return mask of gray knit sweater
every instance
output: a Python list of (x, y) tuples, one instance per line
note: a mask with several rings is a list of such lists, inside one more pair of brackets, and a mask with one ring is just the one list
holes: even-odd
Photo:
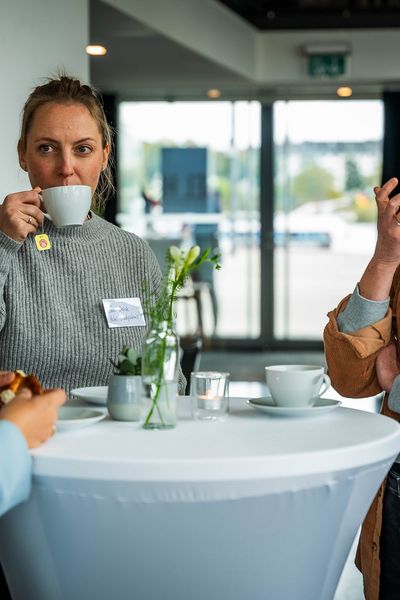
[[(52, 246), (50, 250), (38, 252), (32, 234), (22, 243), (15, 241), (0, 231), (0, 369), (19, 369), (36, 375), (45, 387), (61, 387), (68, 391), (77, 387), (107, 385), (113, 369), (109, 359), (115, 360), (123, 345), (130, 345), (140, 351), (147, 331), (146, 327), (109, 328), (102, 303), (102, 299), (140, 297), (143, 305), (143, 290), (147, 287), (157, 295), (160, 289), (161, 273), (157, 260), (146, 242), (140, 238), (115, 226), (92, 214), (92, 218), (82, 225), (56, 229), (48, 218), (44, 223), (44, 233), (48, 234)], [(181, 377), (181, 393), (184, 384)]]

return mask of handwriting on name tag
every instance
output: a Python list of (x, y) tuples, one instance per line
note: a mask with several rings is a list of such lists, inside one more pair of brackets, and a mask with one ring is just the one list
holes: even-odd
[(119, 298), (115, 299), (104, 299), (103, 304), (107, 321), (110, 328), (121, 327), (144, 326), (146, 325), (141, 304), (140, 298)]

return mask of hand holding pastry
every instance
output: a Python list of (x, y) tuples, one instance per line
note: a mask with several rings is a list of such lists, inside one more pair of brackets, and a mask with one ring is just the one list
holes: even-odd
[(0, 372), (0, 409), (4, 404), (8, 404), (18, 393), (24, 389), (28, 389), (34, 394), (39, 395), (43, 393), (41, 385), (37, 378), (33, 375), (26, 375), (22, 370), (17, 370), (13, 372)]
[(35, 448), (47, 440), (54, 432), (54, 426), (58, 413), (58, 408), (66, 401), (66, 394), (62, 389), (43, 391), (38, 380), (32, 375), (27, 376), (20, 371), (12, 373), (0, 372), (0, 385), (3, 389), (0, 394), (3, 398), (3, 406), (0, 411), (0, 419), (8, 420), (20, 429), (26, 440), (29, 448)]

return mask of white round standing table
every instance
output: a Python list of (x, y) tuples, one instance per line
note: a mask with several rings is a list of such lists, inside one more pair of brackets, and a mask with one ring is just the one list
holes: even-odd
[(104, 420), (84, 429), (58, 434), (33, 454), (33, 491), (30, 499), (0, 519), (0, 556), (14, 600), (111, 600), (221, 600), (331, 600), (355, 535), (380, 484), (400, 449), (400, 429), (398, 423), (381, 415), (340, 407), (322, 416), (311, 418), (274, 418), (250, 408), (243, 399), (231, 400), (231, 411), (225, 422), (198, 422), (190, 419), (187, 398), (180, 398), (181, 418), (176, 429), (165, 431), (145, 431), (136, 424)]

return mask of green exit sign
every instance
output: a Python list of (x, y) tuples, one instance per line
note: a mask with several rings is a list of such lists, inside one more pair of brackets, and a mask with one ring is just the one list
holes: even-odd
[(344, 55), (334, 54), (323, 54), (319, 55), (313, 55), (308, 57), (308, 73), (311, 77), (318, 78), (333, 78), (344, 75), (346, 71), (346, 58)]

